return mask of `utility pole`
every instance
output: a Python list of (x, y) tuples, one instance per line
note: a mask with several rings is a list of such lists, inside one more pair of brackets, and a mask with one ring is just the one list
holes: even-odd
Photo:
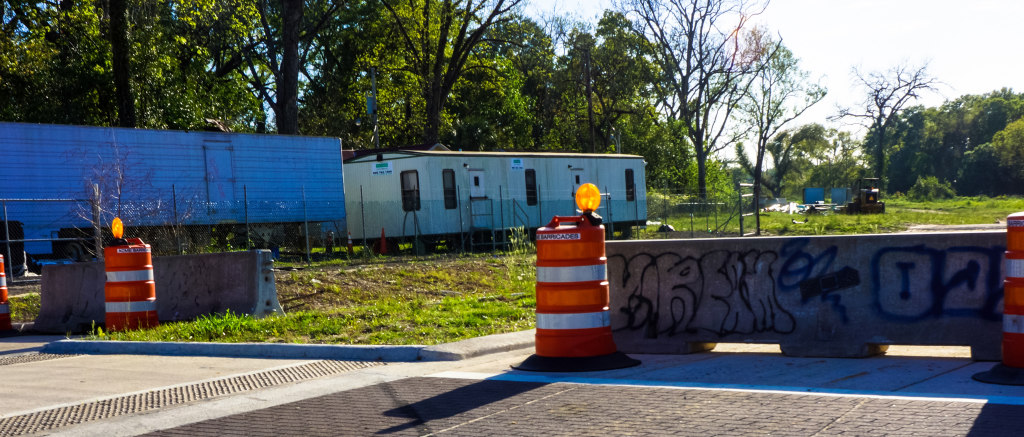
[(371, 80), (372, 92), (371, 103), (367, 105), (372, 117), (373, 125), (373, 132), (374, 146), (376, 149), (380, 149), (379, 140), (379, 129), (378, 125), (377, 102), (376, 73), (376, 69), (371, 67)]

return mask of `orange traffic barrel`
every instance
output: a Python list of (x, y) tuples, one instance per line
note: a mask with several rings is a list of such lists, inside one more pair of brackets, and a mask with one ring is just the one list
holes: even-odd
[(141, 239), (135, 238), (120, 241), (124, 244), (104, 248), (106, 280), (105, 288), (106, 328), (111, 331), (116, 331), (155, 327), (158, 323), (155, 287), (150, 245), (143, 243)]
[(640, 362), (618, 352), (612, 337), (609, 306), (609, 283), (607, 279), (605, 248), (605, 230), (598, 217), (588, 213), (580, 216), (555, 216), (548, 225), (537, 230), (536, 235), (537, 261), (535, 354), (514, 368), (522, 370), (543, 371), (589, 371), (615, 369), (638, 365)]
[(11, 330), (13, 329), (11, 321), (10, 308), (8, 300), (8, 289), (6, 283), (5, 267), (4, 262), (4, 257), (0, 254), (0, 331)]
[(1002, 362), (988, 371), (973, 375), (974, 379), (983, 382), (1007, 385), (1024, 385), (1024, 212), (1011, 214), (1007, 219), (1007, 250), (1005, 254), (1004, 300), (1002, 344)]

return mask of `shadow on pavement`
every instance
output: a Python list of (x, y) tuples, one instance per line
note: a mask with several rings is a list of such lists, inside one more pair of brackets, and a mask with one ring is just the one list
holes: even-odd
[(980, 437), (1014, 435), (1019, 435), (1022, 422), (1022, 418), (1024, 418), (1024, 406), (1018, 405), (994, 404), (986, 404), (981, 410), (977, 416), (967, 436)]
[[(407, 423), (381, 430), (376, 434), (392, 434), (415, 428), (422, 434), (430, 432), (422, 426), (430, 422), (438, 421), (475, 410), (484, 409), (479, 412), (481, 417), (507, 409), (500, 406), (489, 409), (484, 408), (549, 384), (543, 383), (496, 381), (484, 380), (472, 384), (454, 389), (420, 401), (406, 404), (390, 384), (381, 384), (384, 389), (398, 407), (385, 411), (384, 416), (409, 419)], [(509, 408), (520, 404), (508, 404)]]

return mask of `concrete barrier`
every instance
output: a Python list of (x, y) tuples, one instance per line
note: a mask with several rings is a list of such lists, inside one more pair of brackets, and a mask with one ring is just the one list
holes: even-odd
[[(157, 257), (153, 258), (157, 297), (156, 301), (158, 317), (162, 321), (187, 320), (206, 314), (230, 311), (259, 317), (283, 311), (278, 301), (272, 268), (272, 254), (265, 249), (243, 252)], [(87, 331), (94, 324), (103, 323), (105, 318), (104, 289), (105, 276), (103, 262), (43, 266), (41, 289), (41, 309), (34, 325), (35, 331), (58, 333)]]
[(774, 237), (607, 242), (612, 327), (619, 350), (626, 353), (686, 353), (711, 349), (715, 343), (778, 343), (784, 354), (793, 356), (860, 357), (884, 352), (888, 345), (968, 345), (975, 360), (999, 360), (1000, 354), (1003, 265), (1006, 237), (1005, 231), (984, 232), (899, 234), (801, 237)]

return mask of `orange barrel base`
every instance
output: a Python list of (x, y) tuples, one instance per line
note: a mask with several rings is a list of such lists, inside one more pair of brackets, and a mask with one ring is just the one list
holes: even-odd
[(106, 312), (105, 325), (109, 331), (117, 331), (132, 330), (155, 327), (159, 324), (156, 311), (147, 311), (143, 312)]
[(537, 330), (535, 355), (550, 357), (588, 357), (604, 355), (614, 353), (617, 349), (612, 338), (611, 328), (596, 328), (592, 329)]
[(591, 357), (546, 357), (538, 355), (532, 355), (521, 363), (512, 367), (518, 370), (544, 372), (581, 372), (611, 370), (631, 367), (639, 365), (640, 361), (629, 357), (623, 353), (617, 351), (611, 354)]

